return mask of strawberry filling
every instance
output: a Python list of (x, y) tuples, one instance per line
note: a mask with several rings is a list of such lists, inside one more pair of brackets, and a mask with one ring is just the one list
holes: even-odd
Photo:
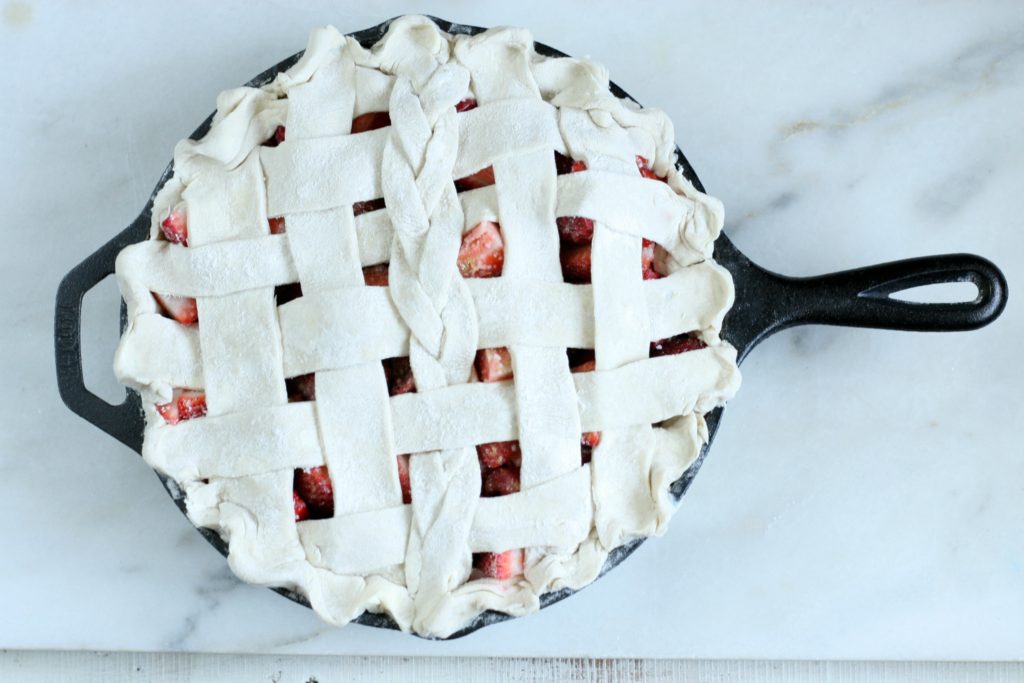
[(270, 234), (284, 234), (286, 230), (285, 218), (281, 216), (273, 217), (268, 218), (268, 222)]
[(305, 501), (300, 497), (297, 491), (293, 489), (293, 501), (295, 517), (296, 522), (302, 521), (309, 518), (309, 508)]
[(385, 208), (385, 201), (383, 198), (376, 199), (357, 202), (353, 205), (353, 212), (354, 216), (358, 216), (364, 213), (375, 211)]
[(161, 232), (167, 241), (176, 244), (187, 246), (187, 240), (188, 234), (187, 225), (187, 221), (183, 205), (179, 205), (169, 212), (168, 216), (161, 222)]
[(657, 175), (651, 168), (648, 160), (644, 156), (637, 155), (635, 159), (639, 172), (643, 177), (667, 182), (667, 177)]
[(296, 402), (311, 401), (315, 400), (315, 374), (309, 373), (291, 378), (285, 378), (285, 384), (289, 402)]
[(498, 224), (490, 221), (483, 221), (464, 235), (458, 256), (457, 266), (461, 275), (466, 278), (484, 278), (500, 276), (502, 271), (504, 259), (503, 241)]
[[(294, 476), (294, 483), (293, 487), (298, 496), (308, 507), (307, 519), (325, 519), (333, 516), (334, 506), (333, 489), (328, 469), (325, 465), (316, 467), (296, 469)], [(296, 517), (300, 516), (298, 506), (296, 506)]]
[(507, 580), (522, 575), (524, 571), (525, 557), (525, 549), (514, 549), (496, 553), (481, 553), (474, 555), (473, 560), (474, 567), (482, 576), (499, 580)]
[(454, 181), (457, 192), (462, 192), (495, 184), (495, 179), (493, 166), (488, 166), (475, 173), (460, 179)]
[(651, 358), (669, 355), (674, 355), (690, 351), (702, 349), (706, 347), (705, 342), (700, 339), (689, 334), (679, 335), (651, 342), (649, 354)]
[(416, 388), (415, 381), (411, 368), (409, 357), (395, 357), (382, 360), (389, 396), (415, 392)]
[(517, 467), (521, 465), (521, 455), (518, 441), (506, 441), (481, 444), (476, 446), (478, 459), (482, 467), (486, 469), (493, 469), (502, 467), (506, 465), (512, 465)]
[(406, 454), (401, 454), (396, 456), (399, 479), (404, 504), (410, 504), (412, 500), (410, 477), (410, 455)]
[(388, 112), (369, 112), (356, 117), (352, 122), (351, 133), (356, 134), (382, 128), (391, 125), (390, 117)]
[(184, 325), (190, 325), (198, 322), (198, 313), (196, 300), (191, 297), (185, 297), (153, 293), (155, 299), (159, 305), (164, 315)]
[(175, 389), (172, 395), (172, 400), (165, 404), (158, 404), (155, 408), (168, 425), (174, 425), (180, 422), (204, 416), (207, 411), (205, 394), (202, 390)]
[(368, 286), (373, 286), (386, 287), (390, 284), (388, 275), (389, 271), (388, 264), (380, 264), (362, 268), (364, 283)]
[(587, 170), (586, 162), (574, 160), (570, 157), (555, 151), (554, 155), (556, 167), (556, 173), (560, 175)]
[(512, 363), (509, 350), (505, 347), (478, 349), (475, 360), (475, 366), (479, 380), (486, 382), (498, 382), (512, 378)]

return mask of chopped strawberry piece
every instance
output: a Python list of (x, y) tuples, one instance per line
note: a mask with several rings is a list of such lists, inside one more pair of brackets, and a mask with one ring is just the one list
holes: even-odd
[(382, 362), (389, 394), (391, 396), (407, 393), (416, 392), (416, 387), (414, 377), (411, 368), (409, 357), (395, 357), (383, 359)]
[(583, 446), (592, 448), (597, 446), (600, 442), (601, 438), (601, 432), (583, 432), (581, 439), (581, 445)]
[(474, 565), (485, 577), (501, 580), (508, 580), (523, 574), (525, 561), (524, 549), (514, 549), (498, 553), (481, 553), (474, 555)]
[(352, 123), (351, 132), (354, 134), (382, 128), (391, 125), (390, 117), (388, 112), (370, 112), (361, 115), (355, 118)]
[(475, 362), (478, 378), (484, 382), (497, 382), (509, 379), (513, 376), (511, 356), (507, 347), (484, 348), (477, 351)]
[(362, 268), (364, 281), (367, 286), (374, 286), (387, 287), (389, 284), (389, 270), (387, 263)]
[(457, 192), (461, 192), (495, 184), (495, 179), (493, 166), (489, 166), (466, 177), (454, 180)]
[(570, 371), (574, 373), (589, 372), (596, 370), (596, 360), (591, 359), (583, 362), (578, 365), (572, 367)]
[(560, 238), (564, 241), (574, 244), (588, 244), (593, 241), (594, 223), (592, 219), (576, 216), (556, 217), (556, 223)]
[(481, 444), (476, 446), (479, 463), (489, 470), (508, 464), (519, 466), (521, 462), (521, 454), (518, 441), (506, 441)]
[(572, 158), (555, 151), (556, 173), (560, 175), (570, 173), (582, 171), (587, 169), (586, 162), (574, 160)]
[(504, 258), (503, 241), (498, 224), (490, 221), (483, 221), (463, 236), (457, 263), (460, 274), (466, 278), (476, 277), (480, 278), (495, 277), (501, 275)]
[(667, 178), (662, 176), (658, 176), (650, 167), (649, 161), (644, 156), (636, 155), (636, 163), (641, 175), (646, 178), (659, 180), (667, 182)]
[(283, 305), (295, 299), (299, 298), (303, 295), (300, 283), (292, 283), (285, 285), (280, 285), (275, 288), (275, 295), (277, 307)]
[(471, 110), (478, 106), (477, 101), (473, 98), (467, 98), (462, 100), (455, 105), (456, 112), (460, 112), (459, 113)]
[(316, 396), (315, 387), (315, 374), (310, 373), (290, 378), (286, 378), (285, 383), (289, 402), (314, 401)]
[(495, 497), (517, 493), (520, 489), (520, 471), (518, 466), (510, 464), (484, 472), (482, 480), (482, 497)]
[(385, 200), (381, 198), (357, 202), (353, 206), (353, 212), (354, 216), (358, 216), (364, 213), (375, 211), (385, 208)]
[(642, 276), (644, 280), (660, 279), (665, 276), (656, 270), (655, 265), (655, 261), (656, 251), (660, 248), (657, 244), (647, 239), (643, 239), (641, 260)]
[(571, 246), (563, 243), (560, 253), (560, 258), (563, 276), (566, 282), (580, 284), (587, 284), (591, 282), (591, 245), (585, 244)]
[(175, 207), (161, 223), (161, 231), (167, 241), (176, 244), (187, 246), (187, 239), (188, 235), (187, 224), (187, 220), (183, 203)]
[(269, 230), (272, 235), (284, 234), (286, 231), (285, 218), (282, 216), (268, 218)]
[(652, 358), (661, 356), (672, 355), (705, 348), (706, 344), (700, 339), (687, 334), (683, 334), (651, 342), (650, 347), (650, 357)]
[(396, 456), (397, 460), (397, 465), (399, 478), (404, 504), (410, 504), (412, 499), (410, 477), (410, 455), (406, 454), (401, 454)]
[(153, 293), (154, 298), (160, 306), (166, 316), (171, 318), (184, 325), (190, 325), (198, 322), (198, 315), (197, 304), (195, 298)]
[(167, 424), (174, 425), (182, 421), (204, 416), (207, 411), (205, 395), (202, 391), (182, 389), (174, 389), (170, 403), (156, 405), (156, 409)]
[(297, 492), (293, 489), (293, 501), (295, 517), (295, 522), (303, 521), (309, 517), (309, 508), (305, 501), (301, 498)]
[(643, 238), (642, 243), (641, 266), (644, 271), (653, 268), (655, 245), (655, 243)]
[(575, 368), (588, 362), (595, 360), (595, 352), (591, 349), (567, 348), (567, 356), (570, 368)]
[(262, 144), (268, 147), (276, 147), (285, 140), (286, 133), (285, 126), (278, 125), (275, 130), (274, 134)]
[(334, 508), (333, 489), (327, 466), (316, 466), (318, 467), (304, 468), (295, 470), (294, 488), (309, 507), (310, 518), (319, 519), (332, 517)]

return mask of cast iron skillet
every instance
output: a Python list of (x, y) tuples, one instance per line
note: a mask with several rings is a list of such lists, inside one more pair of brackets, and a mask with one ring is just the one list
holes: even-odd
[[(779, 330), (800, 324), (823, 324), (917, 331), (957, 331), (977, 329), (995, 320), (1006, 306), (1008, 284), (997, 266), (977, 255), (957, 254), (915, 258), (809, 278), (790, 278), (766, 270), (751, 262), (723, 233), (715, 243), (715, 260), (731, 272), (736, 288), (736, 303), (725, 319), (721, 335), (736, 347), (740, 362), (761, 341)], [(55, 343), (58, 384), (62, 398), (70, 409), (137, 452), (141, 452), (144, 423), (139, 394), (128, 389), (124, 402), (114, 407), (90, 392), (84, 385), (80, 343), (81, 309), (84, 294), (114, 271), (115, 257), (124, 247), (148, 238), (154, 195), (172, 175), (173, 167), (167, 166), (146, 206), (133, 223), (68, 273), (58, 288), (55, 319)], [(974, 283), (979, 291), (975, 300), (961, 303), (913, 303), (889, 298), (894, 293), (921, 285), (967, 281)], [(706, 416), (710, 440), (698, 458), (670, 488), (677, 500), (686, 492), (706, 456), (723, 414), (720, 407)], [(511, 617), (488, 611), (451, 636), (457, 638)], [(299, 60), (299, 52), (256, 77), (246, 85), (257, 87), (264, 85)], [(645, 539), (636, 539), (612, 551), (602, 570), (602, 575), (627, 558)], [(382, 37), (393, 19), (351, 35), (367, 48)], [(354, 621), (371, 626), (394, 629), (398, 626), (386, 615), (365, 613)], [(474, 35), (484, 30), (431, 17), (444, 32)], [(699, 190), (704, 189), (688, 161), (677, 147), (677, 165)], [(171, 479), (158, 474), (175, 503), (185, 512), (184, 495)], [(226, 557), (227, 545), (214, 531), (200, 528), (199, 532)], [(541, 596), (543, 608), (570, 596), (574, 591), (566, 589)], [(306, 597), (278, 587), (276, 592), (309, 607)], [(536, 51), (547, 56), (567, 56), (561, 52), (537, 42)], [(190, 137), (197, 140), (209, 130), (212, 114)], [(616, 96), (633, 99), (613, 82), (611, 89)], [(122, 331), (127, 321), (122, 301)]]

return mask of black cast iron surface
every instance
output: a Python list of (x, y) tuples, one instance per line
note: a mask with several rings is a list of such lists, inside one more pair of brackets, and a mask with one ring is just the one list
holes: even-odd
[[(809, 278), (790, 278), (765, 270), (752, 262), (723, 234), (715, 243), (715, 260), (731, 272), (736, 290), (736, 303), (725, 319), (722, 336), (736, 347), (740, 362), (761, 340), (786, 327), (807, 324), (839, 325), (915, 331), (959, 331), (977, 329), (995, 320), (1006, 306), (1007, 286), (1002, 272), (988, 260), (968, 253), (915, 258)], [(153, 198), (174, 172), (170, 164), (159, 180), (146, 206), (134, 222), (66, 275), (57, 292), (55, 319), (55, 349), (59, 391), (70, 409), (137, 452), (141, 452), (144, 423), (139, 394), (128, 389), (124, 402), (115, 407), (91, 393), (84, 385), (80, 341), (82, 299), (85, 293), (114, 271), (115, 256), (126, 246), (149, 238)], [(916, 303), (890, 298), (896, 292), (923, 285), (971, 281), (979, 290), (974, 300), (957, 303)], [(708, 452), (722, 416), (722, 408), (706, 415), (709, 439), (697, 460), (669, 488), (677, 500), (686, 492)], [(278, 73), (291, 67), (303, 53), (297, 53), (252, 79), (247, 85), (257, 88), (271, 82)], [(497, 612), (486, 612), (449, 638), (457, 638), (510, 617)], [(636, 539), (610, 552), (601, 575), (625, 560), (645, 539)], [(367, 48), (382, 38), (393, 19), (351, 35)], [(382, 628), (397, 629), (395, 622), (387, 615), (364, 613), (355, 622)], [(474, 35), (486, 29), (453, 23), (432, 17), (441, 29), (451, 33)], [(703, 192), (704, 188), (683, 153), (677, 148), (677, 167)], [(185, 513), (185, 498), (174, 481), (158, 474), (173, 500)], [(226, 557), (227, 545), (214, 531), (200, 528), (199, 532)], [(541, 595), (542, 608), (566, 598), (575, 591), (566, 589)], [(288, 589), (274, 588), (278, 593), (309, 607), (306, 597)], [(543, 55), (562, 57), (566, 54), (537, 42), (536, 50)], [(189, 137), (199, 140), (210, 128), (212, 114)], [(613, 82), (610, 87), (615, 96), (633, 99)], [(122, 330), (125, 322), (122, 302)]]

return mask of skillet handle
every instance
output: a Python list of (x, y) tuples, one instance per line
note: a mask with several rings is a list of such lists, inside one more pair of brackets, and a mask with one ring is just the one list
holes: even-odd
[[(786, 318), (787, 325), (822, 324), (913, 331), (960, 331), (977, 329), (995, 320), (1004, 309), (1007, 299), (1007, 284), (1002, 272), (991, 262), (981, 257), (967, 254), (952, 254), (909, 259), (809, 278), (787, 278), (792, 297)], [(893, 299), (892, 295), (910, 288), (951, 282), (972, 282), (978, 289), (977, 295), (973, 300), (950, 303), (924, 303)]]
[[(806, 278), (787, 277), (763, 269), (744, 257), (729, 244), (723, 255), (732, 266), (746, 270), (742, 285), (737, 286), (736, 305), (726, 320), (726, 326), (732, 331), (741, 359), (758, 343), (775, 332), (797, 325), (819, 324), (913, 331), (960, 331), (977, 329), (995, 320), (1005, 308), (1008, 294), (1005, 277), (993, 263), (981, 257), (968, 254), (953, 254), (915, 258)], [(973, 300), (951, 303), (927, 303), (907, 301), (891, 298), (895, 293), (914, 287), (950, 282), (973, 282), (979, 291)]]
[(136, 451), (141, 451), (143, 426), (143, 417), (139, 394), (127, 390), (125, 399), (120, 405), (111, 405), (91, 392), (84, 384), (81, 348), (81, 322), (82, 302), (84, 295), (106, 277), (114, 272), (114, 266), (117, 255), (124, 247), (140, 240), (148, 233), (149, 219), (148, 213), (144, 212), (127, 228), (68, 273), (61, 282), (57, 292), (55, 314), (55, 352), (58, 388), (62, 399), (71, 410)]

